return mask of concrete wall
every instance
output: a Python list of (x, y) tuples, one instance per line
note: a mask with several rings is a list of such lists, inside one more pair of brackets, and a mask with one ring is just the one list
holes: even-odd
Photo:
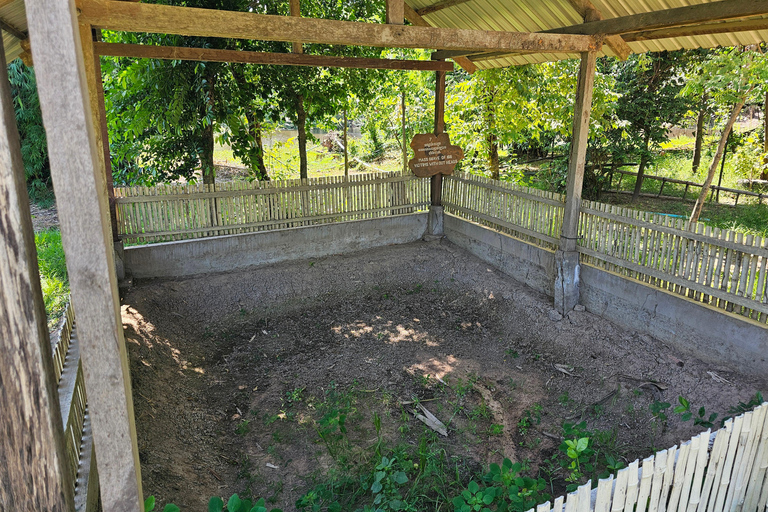
[(419, 239), (424, 235), (427, 225), (427, 213), (419, 213), (366, 220), (327, 224), (287, 229), (129, 247), (124, 250), (125, 270), (135, 278), (174, 277), (213, 272), (228, 271), (292, 260), (314, 258), (360, 250), (385, 245), (411, 242)]
[[(724, 313), (719, 309), (692, 301), (675, 294), (590, 266), (580, 265), (580, 302), (591, 312), (628, 329), (647, 333), (682, 351), (716, 364), (723, 363), (733, 366), (737, 365), (758, 372), (768, 372), (768, 328), (751, 320)], [(445, 232), (449, 240), (521, 282), (552, 297), (554, 280), (554, 254), (488, 228), (450, 215), (445, 215)]]
[(510, 236), (472, 222), (447, 214), (444, 218), (444, 231), (449, 240), (519, 281), (542, 293), (553, 296), (555, 270), (554, 265), (554, 253), (518, 240)]
[(685, 352), (692, 353), (702, 360), (739, 366), (763, 373), (768, 372), (768, 329), (754, 321), (725, 313), (714, 307), (698, 303), (661, 289), (647, 285), (611, 272), (582, 264), (580, 291), (582, 304), (591, 312), (601, 316), (625, 328), (647, 333)]

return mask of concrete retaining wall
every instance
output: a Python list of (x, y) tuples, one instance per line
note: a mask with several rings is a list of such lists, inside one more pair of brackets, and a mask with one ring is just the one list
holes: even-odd
[[(737, 365), (758, 372), (768, 372), (768, 328), (748, 319), (724, 313), (720, 310), (613, 273), (581, 264), (580, 277), (580, 302), (591, 312), (628, 329), (647, 333), (683, 352), (694, 354), (699, 358), (716, 364)], [(552, 297), (554, 289), (554, 254), (483, 226), (449, 215), (445, 215), (445, 232), (449, 240), (519, 281)]]
[(625, 328), (647, 333), (685, 352), (694, 354), (699, 358), (716, 364), (725, 363), (763, 373), (768, 372), (768, 329), (754, 321), (725, 313), (714, 307), (698, 303), (661, 289), (647, 285), (611, 272), (582, 264), (580, 288), (581, 302), (590, 312), (601, 316)]
[(447, 238), (455, 244), (461, 247), (519, 281), (542, 293), (553, 296), (555, 271), (554, 262), (554, 253), (518, 240), (510, 236), (472, 222), (447, 214), (444, 218), (444, 228)]
[(424, 235), (427, 225), (427, 213), (420, 213), (367, 220), (327, 224), (278, 230), (129, 247), (124, 252), (125, 269), (135, 278), (177, 277), (212, 272), (227, 271), (280, 262), (308, 258), (314, 258), (355, 251), (385, 245), (411, 242), (419, 239)]

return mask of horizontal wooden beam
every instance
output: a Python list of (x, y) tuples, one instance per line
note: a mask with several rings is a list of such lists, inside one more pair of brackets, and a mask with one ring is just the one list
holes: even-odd
[[(411, 24), (415, 26), (430, 27), (431, 25), (423, 18), (405, 1), (403, 6), (404, 10), (404, 16)], [(464, 57), (457, 57), (452, 59), (457, 64), (469, 74), (473, 74), (478, 68), (468, 59)]]
[(627, 34), (623, 37), (627, 42), (654, 40), (669, 38), (709, 35), (750, 31), (768, 30), (768, 19), (753, 19), (755, 20), (734, 21), (722, 22), (691, 26), (636, 32)]
[(434, 12), (465, 3), (471, 0), (442, 0), (432, 5), (425, 7), (417, 9), (416, 12), (421, 16), (427, 15)]
[(719, 1), (626, 16), (601, 20), (545, 31), (549, 33), (594, 35), (611, 35), (697, 24), (723, 20), (736, 19), (768, 14), (768, 0), (721, 0)]
[(518, 33), (379, 24), (321, 19), (302, 18), (251, 13), (105, 0), (80, 0), (80, 21), (98, 28), (118, 31), (159, 33), (189, 36), (296, 42), (308, 44), (348, 45), (378, 47), (442, 49), (472, 49), (492, 51), (536, 50), (544, 52), (575, 53), (595, 50), (598, 45), (593, 37), (566, 34)]
[(255, 64), (326, 67), (403, 70), (438, 71), (453, 71), (453, 64), (448, 62), (347, 57), (341, 57), (286, 53), (272, 53), (180, 47), (95, 42), (94, 46), (97, 53), (103, 56), (145, 58), (173, 60), (182, 60)]

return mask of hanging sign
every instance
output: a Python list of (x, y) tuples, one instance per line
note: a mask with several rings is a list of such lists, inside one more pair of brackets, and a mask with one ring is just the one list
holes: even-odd
[(438, 174), (451, 174), (457, 164), (464, 156), (463, 150), (458, 146), (450, 144), (449, 136), (446, 132), (438, 135), (429, 134), (416, 134), (409, 145), (414, 151), (414, 158), (410, 159), (408, 163), (410, 169), (417, 177), (429, 177)]

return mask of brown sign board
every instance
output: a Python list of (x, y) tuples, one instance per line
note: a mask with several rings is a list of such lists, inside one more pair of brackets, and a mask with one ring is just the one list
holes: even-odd
[(410, 169), (417, 177), (429, 177), (438, 174), (451, 174), (457, 164), (464, 156), (463, 150), (458, 146), (450, 144), (449, 136), (446, 132), (436, 135), (430, 133), (426, 134), (416, 134), (409, 145), (414, 151), (414, 158), (410, 159), (408, 163)]

